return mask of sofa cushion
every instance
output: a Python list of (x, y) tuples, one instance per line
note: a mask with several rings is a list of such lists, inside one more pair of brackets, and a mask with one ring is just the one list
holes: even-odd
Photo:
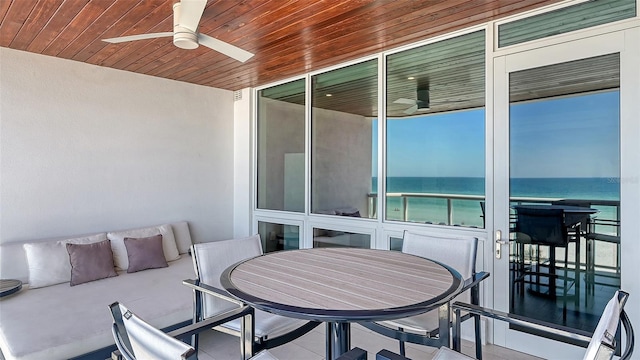
[(167, 267), (168, 265), (163, 252), (162, 235), (158, 235), (144, 238), (125, 238), (124, 241), (127, 252), (129, 265), (126, 272), (131, 273), (148, 269)]
[[(0, 240), (0, 274), (2, 274), (2, 278), (18, 279), (25, 284), (29, 282), (29, 271), (27, 259), (23, 245), (26, 243), (40, 243), (56, 241), (67, 239), (71, 236), (65, 236), (65, 237), (33, 239), (23, 241), (6, 239)], [(184, 221), (172, 223), (171, 224), (176, 244), (180, 254), (187, 253), (192, 243), (188, 222)], [(63, 245), (62, 252), (66, 258), (67, 255)], [(74, 237), (88, 236), (93, 234), (77, 235)], [(106, 232), (103, 239), (97, 240), (99, 241), (106, 239)]]
[(128, 266), (128, 258), (126, 248), (124, 244), (124, 237), (135, 238), (141, 238), (161, 234), (163, 237), (163, 249), (166, 261), (172, 261), (178, 259), (180, 255), (177, 249), (176, 243), (171, 224), (165, 224), (165, 225), (115, 232), (111, 232), (107, 233), (107, 237), (111, 240), (111, 244), (114, 256), (114, 260), (116, 267), (120, 270), (127, 270)]
[(181, 222), (173, 223), (171, 224), (175, 238), (176, 243), (178, 250), (180, 254), (184, 254), (188, 252), (192, 244), (192, 241), (188, 224), (185, 220)]
[(67, 243), (66, 248), (69, 255), (69, 259), (71, 266), (71, 276), (70, 285), (73, 286), (96, 280), (117, 276), (114, 268), (113, 255), (109, 239), (97, 243), (85, 244), (79, 244)]
[(119, 300), (155, 327), (162, 328), (192, 319), (192, 291), (182, 284), (182, 280), (196, 277), (190, 257), (185, 256), (180, 259), (169, 263), (169, 267), (133, 273), (121, 273), (117, 276), (70, 287), (67, 283), (36, 289), (26, 289), (2, 299), (2, 321), (0, 321), (0, 348), (7, 359), (33, 360), (46, 359), (68, 359), (114, 344), (111, 329), (112, 320), (107, 305)]
[(29, 270), (29, 274), (28, 281), (30, 288), (35, 288), (70, 282), (71, 276), (71, 267), (67, 250), (65, 244), (69, 243), (78, 244), (86, 244), (99, 242), (107, 239), (106, 233), (99, 234), (76, 238), (55, 241), (27, 243), (23, 244)]

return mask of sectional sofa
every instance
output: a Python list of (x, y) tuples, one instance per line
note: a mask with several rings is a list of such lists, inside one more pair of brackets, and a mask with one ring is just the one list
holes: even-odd
[[(116, 231), (57, 239), (0, 244), (1, 277), (21, 280), (24, 284), (21, 291), (0, 299), (0, 349), (5, 359), (35, 360), (42, 359), (106, 359), (115, 348), (111, 330), (111, 320), (108, 305), (116, 301), (125, 304), (150, 323), (159, 328), (172, 328), (190, 323), (193, 315), (193, 296), (191, 290), (182, 284), (182, 280), (196, 277), (188, 251), (192, 242), (187, 222), (174, 223), (123, 231)], [(113, 257), (111, 271), (108, 264), (109, 249)]]

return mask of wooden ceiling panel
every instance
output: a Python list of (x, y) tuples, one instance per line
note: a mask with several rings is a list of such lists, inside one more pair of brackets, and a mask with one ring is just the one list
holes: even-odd
[(202, 46), (194, 50), (184, 50), (174, 47), (171, 38), (150, 39), (116, 44), (105, 43), (101, 39), (137, 34), (171, 31), (173, 26), (173, 0), (0, 0), (0, 46), (201, 85), (231, 90), (253, 87), (288, 78), (426, 39), (433, 36), (553, 3), (559, 0), (264, 0), (209, 0), (199, 26), (201, 32), (256, 54), (248, 62), (242, 63)]
[[(40, 52), (45, 55), (55, 56), (59, 56), (60, 52), (71, 45), (75, 46), (75, 40), (94, 22), (97, 17), (109, 8), (110, 3), (106, 1), (90, 1), (84, 5), (80, 11), (64, 26), (62, 26), (58, 29), (51, 29), (59, 35)], [(24, 6), (20, 0), (13, 0), (12, 7)], [(66, 0), (66, 3), (74, 4), (72, 0)], [(19, 51), (24, 49), (17, 48)]]
[[(173, 17), (172, 13), (167, 13), (166, 9), (172, 6), (174, 0), (167, 0), (147, 14), (135, 24), (123, 32), (118, 32), (120, 26), (116, 25), (106, 35), (109, 37), (114, 37), (134, 35), (146, 33), (154, 33), (170, 31), (172, 26)], [(139, 50), (146, 47), (150, 44), (139, 44), (136, 42), (121, 43), (120, 46), (106, 46), (102, 51), (98, 52), (88, 59), (87, 62), (101, 66), (121, 68), (113, 65), (125, 58), (132, 58), (132, 62), (141, 57), (143, 52)], [(132, 51), (135, 51), (138, 57), (134, 57)], [(164, 39), (168, 44), (171, 39)]]
[(45, 25), (43, 25), (40, 31), (33, 31), (37, 34), (25, 50), (36, 53), (42, 53), (47, 46), (58, 37), (62, 29), (66, 28), (68, 25), (86, 5), (91, 0), (79, 0), (74, 2), (65, 1), (56, 9), (56, 13), (50, 17)]
[(27, 48), (39, 33), (42, 28), (49, 22), (49, 20), (55, 13), (63, 1), (64, 0), (47, 1), (41, 0), (34, 8), (29, 17), (30, 21), (26, 25), (21, 27), (9, 46), (20, 48)]

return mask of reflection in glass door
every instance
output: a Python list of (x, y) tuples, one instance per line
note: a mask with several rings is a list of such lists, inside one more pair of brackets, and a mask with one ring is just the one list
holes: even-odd
[(620, 56), (616, 53), (509, 73), (509, 240), (510, 244), (509, 265), (509, 308), (511, 313), (591, 332), (595, 327), (607, 301), (620, 286), (620, 91)]

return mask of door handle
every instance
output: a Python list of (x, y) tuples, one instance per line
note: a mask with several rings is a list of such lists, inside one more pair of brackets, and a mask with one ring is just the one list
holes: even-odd
[(495, 257), (500, 260), (502, 253), (501, 249), (502, 245), (508, 244), (508, 241), (502, 240), (502, 234), (501, 230), (496, 230), (495, 235)]

